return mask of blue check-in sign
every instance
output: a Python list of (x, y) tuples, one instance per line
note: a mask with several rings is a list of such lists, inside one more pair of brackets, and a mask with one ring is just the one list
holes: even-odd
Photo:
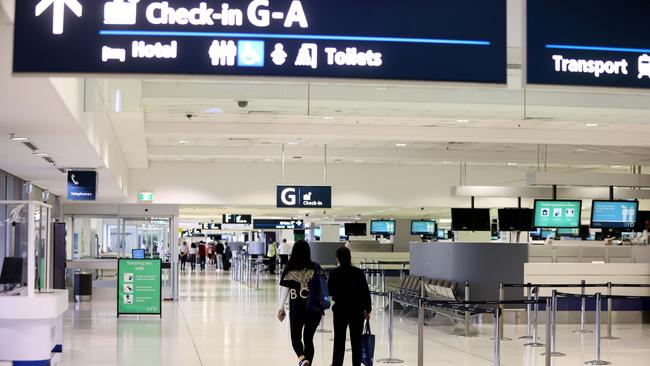
[(96, 201), (97, 181), (97, 173), (94, 171), (68, 171), (67, 186), (67, 199), (74, 201)]
[(331, 208), (331, 202), (332, 190), (331, 186), (277, 186), (277, 208)]

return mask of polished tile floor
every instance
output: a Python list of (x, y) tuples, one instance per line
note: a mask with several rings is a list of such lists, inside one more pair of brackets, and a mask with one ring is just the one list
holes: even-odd
[[(279, 294), (273, 277), (263, 278), (259, 291), (231, 281), (230, 275), (209, 271), (205, 273), (185, 274), (181, 277), (181, 299), (178, 303), (168, 302), (163, 303), (163, 317), (124, 317), (117, 319), (115, 315), (116, 305), (113, 299), (94, 299), (92, 303), (71, 306), (65, 317), (64, 351), (61, 364), (78, 366), (97, 365), (216, 365), (259, 365), (282, 366), (297, 365), (290, 346), (288, 324), (278, 322), (275, 318)], [(424, 365), (463, 366), (492, 365), (493, 356), (492, 325), (479, 325), (479, 337), (466, 338), (449, 335), (449, 325), (426, 326), (424, 345)], [(622, 339), (615, 341), (602, 341), (602, 358), (616, 365), (635, 366), (650, 365), (650, 325), (626, 325), (614, 326), (614, 333)], [(572, 334), (575, 325), (558, 325), (558, 351), (565, 352), (568, 356), (553, 359), (553, 365), (579, 365), (594, 358), (594, 335), (588, 334), (583, 336)], [(395, 318), (394, 356), (404, 360), (406, 365), (417, 365), (416, 320)], [(501, 365), (544, 365), (544, 358), (540, 355), (543, 349), (522, 347), (523, 341), (501, 342)], [(387, 314), (377, 310), (373, 315), (372, 328), (377, 337), (376, 359), (386, 358), (387, 354)], [(316, 353), (315, 365), (330, 365), (332, 345), (332, 333), (323, 333), (315, 335)], [(525, 327), (506, 325), (506, 336), (515, 339), (525, 333)], [(324, 326), (325, 330), (331, 329), (331, 314), (327, 314)], [(545, 331), (541, 325), (540, 335)]]

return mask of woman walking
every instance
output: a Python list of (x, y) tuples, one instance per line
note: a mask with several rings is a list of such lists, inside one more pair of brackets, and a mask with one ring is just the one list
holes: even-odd
[(351, 254), (349, 248), (342, 247), (337, 250), (336, 254), (339, 267), (331, 272), (328, 283), (329, 292), (334, 304), (332, 309), (334, 316), (334, 342), (332, 366), (343, 366), (347, 328), (349, 327), (352, 350), (352, 366), (361, 366), (362, 337), (364, 320), (369, 320), (372, 309), (371, 299), (367, 282), (363, 271), (351, 265)]
[(307, 306), (309, 295), (309, 284), (312, 279), (319, 274), (321, 270), (319, 265), (311, 261), (310, 247), (306, 241), (302, 240), (295, 243), (290, 259), (281, 277), (280, 285), (282, 289), (280, 308), (277, 313), (277, 317), (282, 322), (286, 316), (284, 305), (289, 297), (289, 315), (292, 346), (298, 358), (298, 366), (311, 366), (314, 358), (314, 349), (313, 338), (322, 317), (322, 312), (312, 312)]
[(191, 271), (195, 271), (196, 267), (197, 251), (197, 245), (194, 243), (192, 243), (190, 248), (189, 251), (189, 259), (190, 263)]

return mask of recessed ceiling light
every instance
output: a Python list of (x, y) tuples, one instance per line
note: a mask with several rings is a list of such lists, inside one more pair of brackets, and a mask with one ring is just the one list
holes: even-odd
[(380, 91), (384, 91), (388, 89), (389, 88), (383, 87), (377, 87), (376, 89)]
[(272, 162), (275, 160), (271, 158), (267, 158), (267, 159), (264, 160), (268, 162)]
[(622, 166), (620, 165), (612, 165), (611, 168), (622, 168)]
[(574, 151), (579, 152), (583, 152), (587, 151), (587, 150), (583, 148), (579, 148)]
[(517, 163), (511, 162), (507, 163), (508, 166), (517, 166)]
[(322, 118), (325, 120), (333, 120), (336, 118), (331, 116), (327, 116)]
[(363, 163), (364, 161), (365, 160), (358, 159), (353, 162), (358, 163)]
[(181, 140), (178, 142), (182, 145), (188, 144), (191, 142), (187, 140)]
[(445, 165), (449, 165), (453, 163), (449, 161), (448, 161), (444, 161), (443, 164)]
[(408, 145), (404, 143), (398, 143), (394, 146), (401, 147), (405, 147)]
[(222, 109), (218, 108), (209, 108), (205, 110), (206, 115), (207, 114), (224, 114), (224, 111)]
[(597, 123), (587, 123), (586, 122), (585, 127), (597, 127), (600, 125)]
[(20, 137), (13, 134), (10, 134), (10, 140), (12, 141), (16, 141), (20, 142), (29, 141), (29, 138), (25, 137)]
[(471, 121), (467, 119), (458, 119), (457, 122), (460, 123), (468, 123)]
[(45, 157), (49, 156), (49, 154), (42, 152), (34, 152), (33, 155), (37, 157)]
[(288, 142), (288, 145), (298, 145), (298, 142)]

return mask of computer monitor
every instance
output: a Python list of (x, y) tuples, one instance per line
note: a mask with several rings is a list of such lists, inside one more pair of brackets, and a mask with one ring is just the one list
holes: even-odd
[(411, 235), (421, 235), (428, 236), (432, 237), (432, 236), (436, 235), (437, 228), (437, 224), (435, 220), (411, 220)]
[(132, 249), (132, 259), (145, 259), (145, 249), (141, 248), (137, 249)]
[(490, 213), (490, 209), (466, 208), (451, 208), (452, 224), (452, 230), (457, 231), (491, 231)]
[(447, 229), (438, 229), (437, 232), (437, 238), (443, 240), (447, 240), (448, 238), (448, 233)]
[(635, 231), (638, 232), (642, 232), (645, 230), (650, 230), (650, 211), (638, 211), (637, 214), (637, 218), (635, 227)]
[(633, 201), (613, 200), (609, 201), (599, 200), (592, 201), (591, 222), (590, 226), (593, 228), (610, 229), (621, 229), (632, 230), (636, 226), (639, 201)]
[(371, 235), (395, 235), (395, 220), (371, 220)]
[(506, 208), (498, 210), (498, 215), (499, 231), (529, 231), (533, 230), (533, 222), (534, 210), (527, 208)]
[(345, 223), (344, 228), (345, 237), (346, 236), (366, 236), (367, 234), (367, 225), (364, 223)]
[(23, 265), (23, 257), (5, 257), (3, 263), (2, 269), (0, 275), (0, 284), (5, 285), (14, 285), (22, 283)]
[(534, 227), (539, 228), (579, 228), (581, 221), (582, 200), (535, 200), (535, 201)]

